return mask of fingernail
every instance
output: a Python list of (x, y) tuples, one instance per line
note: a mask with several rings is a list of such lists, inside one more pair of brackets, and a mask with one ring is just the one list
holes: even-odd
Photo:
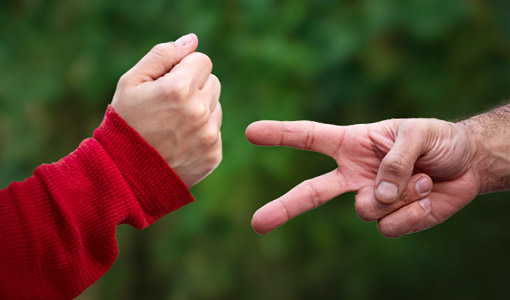
[(430, 192), (432, 188), (432, 182), (426, 178), (424, 177), (423, 177), (419, 179), (416, 184), (416, 189), (420, 195), (422, 195)]
[(425, 198), (421, 200), (420, 199), (419, 203), (422, 208), (427, 211), (429, 211), (431, 207), (431, 203), (429, 198)]
[(192, 34), (189, 34), (181, 37), (177, 40), (175, 42), (176, 45), (182, 47), (186, 46), (192, 39)]
[(396, 185), (392, 183), (384, 181), (380, 183), (377, 189), (377, 194), (385, 198), (392, 198), (396, 197), (398, 193), (398, 189)]

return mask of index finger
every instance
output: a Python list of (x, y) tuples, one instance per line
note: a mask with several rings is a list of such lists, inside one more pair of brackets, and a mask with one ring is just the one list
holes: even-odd
[(246, 130), (246, 138), (252, 143), (257, 145), (274, 146), (286, 146), (298, 149), (319, 152), (331, 156), (339, 149), (344, 135), (344, 130), (342, 126), (332, 125), (309, 121), (258, 121), (249, 125)]

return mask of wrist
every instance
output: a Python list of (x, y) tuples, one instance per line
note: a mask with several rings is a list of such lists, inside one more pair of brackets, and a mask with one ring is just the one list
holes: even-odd
[(152, 146), (151, 146), (110, 106), (101, 125), (94, 133), (94, 137), (103, 147), (130, 187), (144, 213), (147, 223), (136, 226), (142, 228), (152, 223), (163, 216), (195, 200), (186, 185)]
[(470, 151), (471, 155), (470, 164), (470, 169), (473, 173), (476, 179), (477, 184), (477, 188), (478, 194), (487, 193), (488, 187), (491, 184), (486, 180), (489, 178), (488, 169), (488, 164), (489, 150), (485, 146), (482, 140), (478, 131), (478, 128), (471, 119), (467, 119), (457, 123), (465, 135), (468, 141), (468, 145), (470, 145)]

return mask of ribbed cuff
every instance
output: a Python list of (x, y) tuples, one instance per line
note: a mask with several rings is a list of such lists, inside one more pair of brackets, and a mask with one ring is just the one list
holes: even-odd
[(131, 127), (118, 115), (110, 104), (107, 110), (104, 120), (94, 133), (94, 137), (105, 149), (118, 168), (133, 192), (145, 213), (148, 222), (152, 223), (163, 216), (195, 200), (184, 183), (155, 149), (151, 146)]

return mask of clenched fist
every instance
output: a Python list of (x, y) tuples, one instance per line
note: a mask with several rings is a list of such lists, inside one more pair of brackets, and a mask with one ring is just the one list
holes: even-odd
[(220, 129), (222, 118), (222, 112), (219, 100), (221, 87), (218, 78), (211, 74), (212, 68), (211, 60), (204, 54), (195, 52), (199, 41), (194, 34), (189, 34), (173, 42), (158, 44), (131, 69), (120, 78), (112, 103), (116, 112), (152, 146), (157, 150), (188, 187), (195, 185), (216, 168), (222, 159), (222, 147)]

